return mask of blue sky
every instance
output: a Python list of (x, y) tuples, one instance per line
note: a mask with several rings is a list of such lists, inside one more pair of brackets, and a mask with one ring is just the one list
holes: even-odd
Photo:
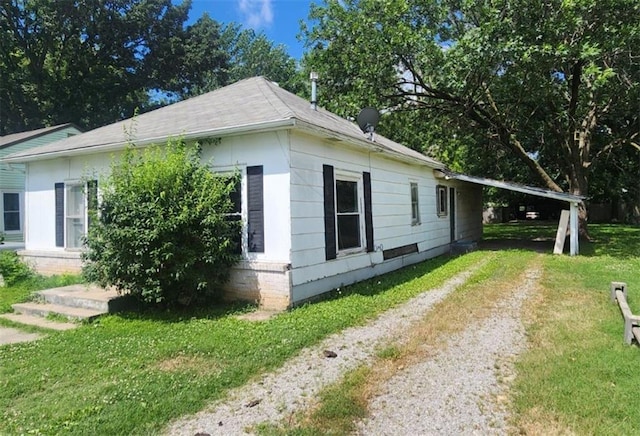
[[(215, 20), (223, 24), (234, 22), (241, 24), (246, 28), (253, 28), (258, 33), (263, 32), (276, 44), (283, 44), (291, 56), (299, 60), (303, 52), (303, 43), (296, 38), (300, 31), (299, 21), (307, 19), (311, 0), (192, 0), (192, 8), (190, 12), (190, 20), (196, 21), (205, 11)], [(319, 0), (316, 0), (316, 3), (323, 3)]]

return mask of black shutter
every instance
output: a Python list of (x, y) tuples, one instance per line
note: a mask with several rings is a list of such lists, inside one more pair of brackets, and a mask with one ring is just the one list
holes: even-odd
[(264, 206), (263, 183), (263, 166), (252, 166), (247, 167), (248, 215), (248, 252), (264, 252), (265, 248), (264, 243)]
[(56, 247), (64, 247), (64, 183), (55, 183), (55, 229)]
[(97, 219), (98, 203), (97, 192), (97, 188), (98, 184), (97, 180), (91, 180), (87, 182), (87, 198), (88, 220), (88, 229), (92, 228), (92, 223)]
[(366, 245), (367, 252), (374, 252), (373, 226), (372, 215), (372, 207), (371, 184), (371, 176), (369, 172), (363, 172), (364, 196), (365, 229)]
[(337, 254), (336, 243), (335, 205), (334, 170), (332, 166), (328, 165), (323, 165), (324, 200), (324, 216), (325, 238), (325, 248), (326, 260), (336, 259)]

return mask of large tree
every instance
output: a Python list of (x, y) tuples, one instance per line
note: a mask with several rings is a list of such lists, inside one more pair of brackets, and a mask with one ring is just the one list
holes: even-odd
[(258, 33), (253, 29), (243, 29), (241, 25), (233, 22), (224, 26), (220, 32), (220, 40), (221, 48), (228, 57), (226, 68), (221, 75), (215, 71), (205, 74), (205, 78), (201, 85), (191, 89), (191, 95), (197, 95), (246, 78), (257, 76), (263, 76), (277, 83), (282, 87), (292, 92), (297, 93), (303, 92), (306, 88), (306, 82), (298, 69), (297, 61), (288, 54), (284, 45), (274, 43), (263, 33)]
[(150, 91), (168, 92), (183, 95), (202, 82), (205, 72), (223, 72), (228, 57), (220, 49), (218, 24), (205, 16), (191, 26), (185, 25), (190, 7), (190, 0), (177, 4), (169, 0), (5, 0), (0, 5), (0, 134), (66, 122), (74, 122), (88, 128), (106, 124), (132, 115), (135, 108), (146, 109)]
[[(480, 160), (494, 159), (498, 154), (486, 151), (499, 149), (515, 159), (545, 188), (588, 196), (591, 165), (621, 147), (637, 146), (640, 88), (640, 4), (635, 0), (497, 0), (474, 1), (452, 0), (328, 0), (323, 6), (312, 6), (310, 17), (312, 26), (304, 31), (309, 49), (305, 59), (306, 67), (320, 72), (325, 105), (344, 115), (353, 116), (362, 105), (371, 105), (387, 109), (401, 119), (404, 112), (425, 114), (403, 118), (420, 120), (420, 124), (407, 125), (394, 131), (412, 131), (446, 145), (459, 144), (459, 138), (464, 138)], [(581, 208), (581, 221), (586, 223), (586, 208)]]

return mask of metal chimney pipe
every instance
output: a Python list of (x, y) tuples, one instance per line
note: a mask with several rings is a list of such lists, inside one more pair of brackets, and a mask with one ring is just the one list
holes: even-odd
[(311, 109), (316, 110), (317, 110), (317, 87), (318, 73), (313, 71), (310, 73), (311, 87)]

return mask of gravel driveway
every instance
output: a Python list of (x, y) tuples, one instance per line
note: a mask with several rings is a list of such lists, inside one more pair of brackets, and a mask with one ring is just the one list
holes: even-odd
[[(459, 336), (451, 338), (451, 346), (445, 348), (427, 361), (405, 369), (390, 379), (385, 393), (371, 401), (370, 418), (358, 424), (360, 434), (473, 434), (502, 433), (505, 427), (505, 411), (499, 400), (505, 385), (497, 382), (497, 376), (510, 371), (510, 357), (519, 352), (524, 345), (524, 331), (518, 317), (519, 308), (530, 292), (537, 278), (536, 270), (527, 273), (527, 283), (510, 299), (501, 303), (504, 307), (497, 308), (495, 315), (476, 324), (470, 324)], [(452, 278), (439, 288), (427, 291), (404, 304), (384, 313), (366, 326), (350, 328), (329, 337), (317, 346), (305, 349), (278, 370), (230, 392), (228, 396), (195, 415), (178, 420), (165, 430), (167, 434), (176, 435), (214, 434), (227, 435), (245, 434), (249, 427), (263, 422), (277, 423), (310, 406), (318, 392), (328, 385), (339, 381), (345, 372), (374, 360), (377, 345), (404, 337), (411, 325), (423, 318), (433, 306), (466, 281), (476, 269), (471, 269)], [(332, 350), (337, 354), (333, 359), (323, 356), (323, 350)], [(496, 366), (501, 366), (502, 373), (496, 375)]]
[(360, 435), (416, 435), (439, 434), (444, 435), (507, 434), (507, 415), (505, 410), (508, 386), (514, 377), (513, 363), (526, 344), (524, 328), (520, 320), (519, 314), (523, 303), (532, 293), (540, 274), (539, 269), (530, 269), (525, 273), (526, 281), (509, 299), (500, 301), (490, 316), (477, 322), (469, 324), (466, 329), (449, 339), (448, 346), (429, 359), (396, 374), (385, 386), (385, 392), (369, 403), (369, 417), (358, 425)]

